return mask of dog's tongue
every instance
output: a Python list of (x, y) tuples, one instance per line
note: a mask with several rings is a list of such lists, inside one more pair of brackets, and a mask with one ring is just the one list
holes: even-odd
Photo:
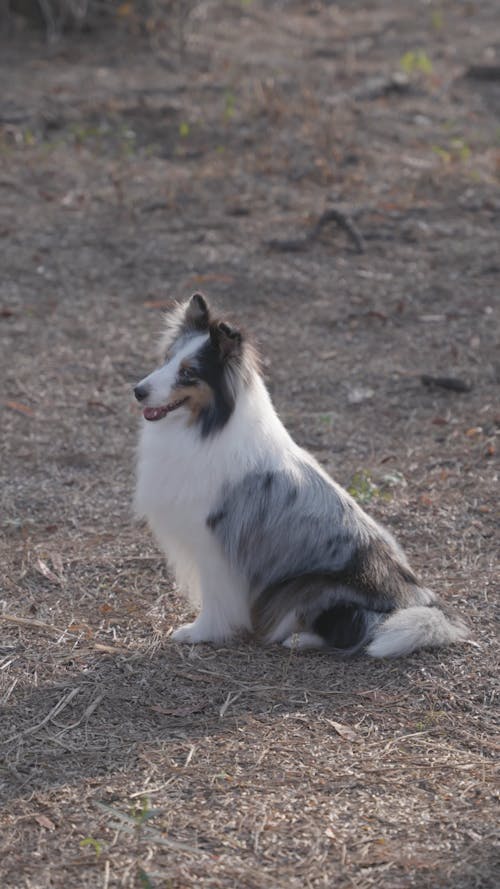
[(151, 421), (161, 419), (167, 414), (169, 409), (168, 406), (154, 408), (156, 407), (148, 407), (144, 408), (143, 413), (144, 418)]

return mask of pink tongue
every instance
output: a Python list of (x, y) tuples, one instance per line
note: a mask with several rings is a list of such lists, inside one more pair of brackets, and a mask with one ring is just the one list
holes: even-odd
[(168, 412), (168, 408), (166, 407), (152, 408), (154, 407), (146, 407), (143, 412), (143, 416), (148, 420), (156, 420), (161, 418), (165, 416)]

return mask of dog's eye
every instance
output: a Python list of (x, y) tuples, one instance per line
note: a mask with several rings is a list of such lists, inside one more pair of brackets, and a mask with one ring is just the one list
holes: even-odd
[(197, 379), (195, 372), (192, 368), (180, 368), (178, 376), (179, 382), (185, 385), (189, 385), (195, 383)]

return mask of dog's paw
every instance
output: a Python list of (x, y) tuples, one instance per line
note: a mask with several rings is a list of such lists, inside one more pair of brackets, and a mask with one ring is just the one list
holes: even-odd
[(212, 628), (198, 621), (187, 624), (184, 624), (171, 634), (171, 639), (176, 642), (189, 644), (217, 642), (222, 642), (231, 636), (230, 632), (222, 632), (220, 628)]
[(173, 631), (170, 638), (174, 641), (180, 643), (192, 644), (204, 641), (211, 641), (205, 639), (200, 635), (199, 628), (198, 629), (195, 622), (182, 625), (177, 629)]
[(232, 626), (227, 622), (217, 621), (213, 619), (213, 615), (201, 614), (191, 623), (185, 624), (181, 626), (172, 633), (170, 638), (175, 642), (191, 644), (202, 643), (222, 643), (232, 640), (239, 631)]
[(324, 648), (326, 644), (324, 639), (317, 634), (306, 632), (302, 632), (293, 634), (283, 641), (282, 646), (293, 649), (319, 649)]

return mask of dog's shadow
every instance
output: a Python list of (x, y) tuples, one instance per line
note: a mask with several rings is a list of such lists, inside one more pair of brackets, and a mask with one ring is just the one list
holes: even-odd
[[(275, 647), (263, 648), (246, 642), (234, 648), (192, 647), (167, 643), (151, 656), (93, 658), (83, 672), (79, 663), (65, 682), (41, 686), (4, 709), (1, 722), (2, 796), (20, 798), (33, 793), (34, 788), (46, 788), (138, 768), (146, 750), (170, 748), (173, 759), (182, 764), (193, 744), (244, 730), (246, 739), (260, 732), (263, 723), (276, 730), (282, 720), (298, 717), (311, 723), (326, 719), (345, 728), (345, 739), (349, 742), (349, 731), (356, 733), (356, 725), (390, 719), (393, 703), (403, 704), (412, 715), (419, 714), (421, 693), (415, 680), (422, 665), (422, 656), (394, 662), (375, 662), (366, 658), (345, 661), (317, 652), (294, 652)], [(436, 665), (434, 654), (425, 657)]]

